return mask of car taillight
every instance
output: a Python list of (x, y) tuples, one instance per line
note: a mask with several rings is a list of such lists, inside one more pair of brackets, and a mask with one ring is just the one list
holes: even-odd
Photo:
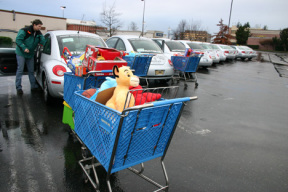
[(242, 53), (245, 53), (245, 51), (242, 51)]
[(169, 58), (168, 61), (171, 66), (173, 66), (173, 64), (171, 60)]
[(60, 65), (55, 65), (57, 66), (54, 66), (52, 70), (55, 75), (60, 77), (63, 76), (64, 76), (65, 71), (66, 73), (66, 68)]
[(226, 51), (224, 52), (229, 54), (229, 51)]
[(209, 55), (210, 59), (212, 59), (211, 55)]

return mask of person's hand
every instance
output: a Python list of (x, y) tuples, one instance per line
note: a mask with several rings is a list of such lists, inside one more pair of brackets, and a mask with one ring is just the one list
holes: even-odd
[(24, 51), (24, 52), (29, 53), (29, 49), (26, 48)]

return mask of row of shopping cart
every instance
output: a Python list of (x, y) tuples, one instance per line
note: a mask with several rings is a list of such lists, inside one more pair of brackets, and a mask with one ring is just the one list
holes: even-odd
[[(106, 76), (110, 76), (112, 71), (97, 71), (91, 72), (84, 76), (76, 76), (71, 73), (64, 73), (64, 98), (63, 123), (70, 125), (72, 133), (82, 145), (81, 149), (83, 159), (79, 160), (79, 164), (86, 176), (86, 181), (91, 183), (96, 190), (99, 190), (99, 182), (96, 167), (101, 166), (106, 170), (106, 181), (109, 191), (112, 191), (110, 180), (111, 174), (125, 169), (129, 170), (157, 187), (157, 191), (162, 190), (168, 191), (169, 186), (168, 177), (164, 163), (164, 159), (184, 107), (186, 102), (196, 99), (198, 97), (191, 97), (177, 98), (178, 86), (138, 89), (129, 91), (126, 96), (133, 95), (138, 98), (138, 93), (144, 101), (150, 101), (148, 97), (160, 96), (156, 101), (133, 106), (125, 109), (121, 113), (82, 95), (84, 91), (90, 88), (99, 88)], [(143, 163), (159, 157), (165, 180), (165, 185), (161, 185), (143, 174), (144, 170)], [(139, 71), (138, 65), (151, 62), (151, 57), (143, 57), (137, 56), (132, 62), (128, 63), (138, 76), (144, 75), (142, 67)], [(191, 60), (186, 60), (176, 61), (178, 57), (174, 57), (174, 61), (187, 65)], [(138, 170), (131, 167), (136, 165), (140, 165), (142, 169)], [(181, 66), (177, 68), (181, 71)], [(146, 74), (149, 68), (148, 66)]]

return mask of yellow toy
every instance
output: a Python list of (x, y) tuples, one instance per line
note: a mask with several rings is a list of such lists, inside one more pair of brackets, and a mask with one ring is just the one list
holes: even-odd
[[(126, 101), (127, 94), (129, 90), (129, 86), (131, 86), (135, 87), (139, 85), (139, 78), (133, 74), (129, 67), (125, 66), (118, 68), (116, 64), (113, 68), (113, 73), (116, 79), (117, 85), (111, 98), (107, 101), (106, 106), (107, 106), (121, 112), (124, 110), (124, 106)], [(131, 101), (127, 101), (125, 108), (134, 106), (135, 101), (134, 97), (130, 92), (127, 99)]]

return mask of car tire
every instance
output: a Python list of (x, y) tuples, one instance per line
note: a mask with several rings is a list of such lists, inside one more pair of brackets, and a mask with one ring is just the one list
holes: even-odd
[(246, 60), (244, 59), (246, 58), (241, 58), (242, 61)]
[(49, 92), (49, 89), (47, 80), (45, 75), (44, 74), (43, 81), (43, 87), (44, 95), (44, 99), (47, 104), (50, 104), (51, 103), (53, 99)]

